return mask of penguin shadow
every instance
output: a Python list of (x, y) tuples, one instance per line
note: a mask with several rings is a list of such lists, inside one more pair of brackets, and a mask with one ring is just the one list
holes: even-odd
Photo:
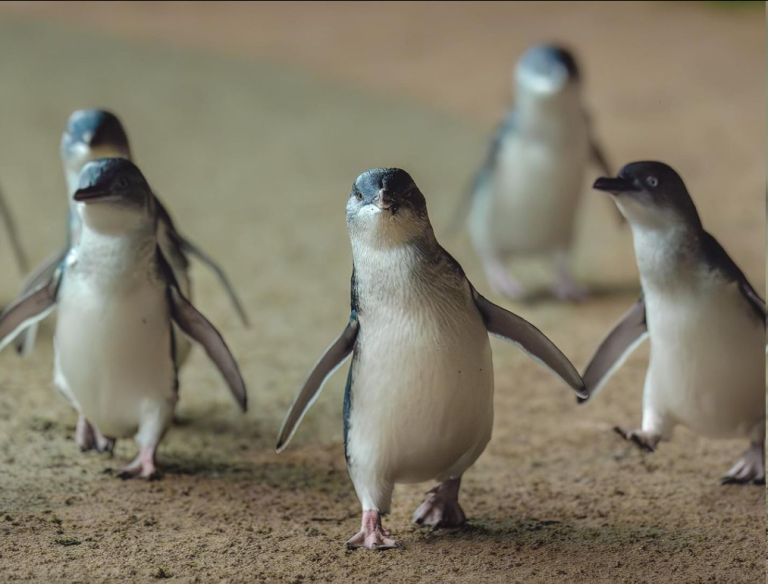
[(589, 285), (586, 297), (580, 300), (560, 300), (552, 296), (551, 292), (544, 288), (533, 291), (517, 303), (528, 306), (536, 306), (560, 304), (569, 304), (576, 306), (593, 302), (598, 302), (606, 299), (632, 295), (639, 295), (641, 290), (637, 283), (617, 283), (615, 284), (603, 284)]
[(646, 545), (655, 547), (680, 549), (689, 546), (700, 538), (700, 534), (678, 530), (670, 531), (662, 528), (628, 524), (592, 526), (586, 526), (570, 520), (562, 521), (541, 519), (471, 519), (462, 527), (450, 529), (424, 530), (414, 526), (413, 530), (420, 534), (419, 543), (428, 545), (443, 542), (486, 543), (490, 542), (503, 546), (513, 546), (517, 549), (535, 549), (545, 546), (549, 549), (604, 549), (609, 546)]
[[(171, 432), (174, 436), (166, 450), (161, 447), (159, 454), (159, 469), (162, 476), (172, 479), (174, 475), (212, 479), (241, 480), (279, 489), (312, 490), (329, 493), (352, 492), (346, 469), (334, 463), (330, 464), (325, 456), (317, 457), (299, 451), (289, 455), (275, 453), (274, 431), (267, 422), (239, 416), (223, 408), (203, 412), (196, 410), (177, 413)], [(343, 460), (343, 456), (334, 452), (329, 458), (333, 460)], [(327, 448), (340, 449), (340, 445), (332, 444)]]
[(229, 405), (203, 411), (198, 409), (191, 410), (187, 409), (181, 413), (176, 412), (173, 419), (171, 429), (175, 434), (192, 436), (198, 435), (216, 440), (220, 439), (247, 440), (255, 447), (267, 448), (274, 440), (263, 427), (260, 420), (247, 417), (239, 412), (233, 412)]
[(229, 462), (217, 457), (216, 451), (206, 455), (181, 454), (175, 453), (160, 457), (160, 477), (172, 480), (176, 477), (190, 477), (198, 479), (236, 481), (250, 485), (282, 491), (305, 492), (319, 493), (323, 495), (337, 495), (354, 496), (346, 470), (330, 468), (326, 465), (314, 465), (305, 460), (284, 462), (280, 459), (265, 461), (247, 461)]

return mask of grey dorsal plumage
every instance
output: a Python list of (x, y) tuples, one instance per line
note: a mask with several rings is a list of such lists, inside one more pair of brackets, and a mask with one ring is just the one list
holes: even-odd
[(483, 318), (489, 333), (499, 338), (517, 346), (527, 353), (530, 357), (544, 365), (569, 385), (580, 398), (587, 398), (588, 394), (581, 376), (567, 357), (540, 330), (524, 319), (490, 302), (481, 295), (472, 286), (472, 292), (475, 303)]
[(54, 273), (49, 281), (23, 295), (8, 307), (0, 316), (0, 351), (9, 344), (22, 330), (46, 317), (56, 306), (58, 292), (64, 269), (60, 266)]
[(648, 331), (646, 307), (642, 294), (638, 301), (630, 310), (626, 312), (608, 335), (602, 342), (587, 367), (583, 377), (589, 396), (585, 399), (579, 399), (580, 404), (587, 401), (599, 391), (611, 376), (624, 362), (634, 349), (648, 337)]
[(717, 270), (728, 280), (736, 282), (742, 295), (755, 315), (765, 326), (766, 316), (766, 306), (765, 302), (754, 289), (742, 271), (731, 258), (714, 236), (704, 230), (701, 243), (704, 260), (710, 269)]
[(567, 71), (570, 78), (577, 80), (581, 78), (581, 73), (575, 57), (569, 49), (562, 45), (553, 44), (534, 47), (528, 51), (527, 55), (532, 55), (532, 51), (536, 51), (547, 54), (548, 58), (557, 61), (563, 65)]
[(88, 109), (75, 111), (69, 118), (65, 136), (69, 143), (81, 143), (91, 147), (107, 146), (120, 148), (130, 157), (129, 142), (124, 128), (117, 116), (112, 112), (101, 109)]

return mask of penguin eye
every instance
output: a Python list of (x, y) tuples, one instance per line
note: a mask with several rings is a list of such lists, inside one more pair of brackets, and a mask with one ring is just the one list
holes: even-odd
[(654, 188), (658, 186), (658, 179), (654, 176), (649, 176), (647, 179), (647, 184), (652, 187), (654, 187)]
[(356, 197), (358, 201), (362, 201), (363, 200), (363, 196), (361, 192), (359, 192), (359, 191), (355, 193)]

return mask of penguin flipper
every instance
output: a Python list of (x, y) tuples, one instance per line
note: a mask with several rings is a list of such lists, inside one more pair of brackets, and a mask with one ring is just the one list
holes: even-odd
[(228, 277), (222, 268), (209, 256), (198, 247), (180, 234), (177, 234), (182, 251), (197, 258), (202, 263), (215, 273), (229, 298), (243, 325), (248, 328), (250, 325), (249, 319), (245, 310)]
[[(22, 295), (26, 295), (30, 291), (35, 289), (52, 279), (57, 268), (62, 264), (68, 253), (68, 248), (51, 257), (38, 267), (25, 279), (22, 289)], [(18, 354), (22, 356), (26, 356), (33, 350), (35, 342), (37, 327), (37, 323), (30, 325), (20, 332), (15, 339), (14, 345)]]
[(184, 255), (190, 255), (195, 257), (215, 273), (230, 299), (241, 321), (245, 327), (250, 327), (250, 323), (247, 314), (228, 277), (224, 271), (213, 259), (185, 237), (177, 230), (174, 222), (167, 209), (155, 193), (155, 200), (160, 221), (166, 225), (176, 247)]
[(592, 161), (599, 170), (605, 176), (612, 176), (609, 164), (603, 150), (600, 145), (590, 133), (589, 142), (590, 150), (590, 154)]
[(43, 319), (56, 308), (58, 290), (61, 280), (62, 270), (58, 269), (47, 283), (23, 295), (8, 307), (0, 316), (0, 351), (16, 338), (18, 334), (29, 326), (38, 322)]
[(576, 369), (567, 357), (559, 350), (555, 344), (538, 329), (526, 320), (488, 301), (472, 287), (472, 293), (474, 301), (483, 318), (489, 333), (520, 348), (536, 361), (544, 365), (566, 382), (580, 398), (586, 399), (589, 395), (585, 386), (584, 382)]
[[(612, 175), (610, 171), (608, 161), (600, 145), (595, 141), (594, 137), (590, 135), (590, 139), (589, 143), (590, 147), (590, 155), (593, 163), (599, 168), (601, 173), (605, 176), (610, 176)], [(627, 220), (617, 206), (613, 205), (618, 218), (620, 225), (626, 224)]]
[(580, 403), (586, 401), (592, 397), (603, 387), (605, 383), (625, 361), (634, 349), (647, 338), (648, 332), (645, 301), (642, 295), (637, 303), (628, 311), (624, 314), (619, 322), (602, 342), (586, 368), (583, 378), (589, 394), (588, 398), (580, 399)]
[(242, 410), (247, 411), (247, 394), (246, 387), (237, 363), (219, 332), (181, 293), (176, 285), (170, 285), (169, 290), (169, 295), (172, 319), (184, 333), (204, 347), (210, 359), (215, 363), (228, 385), (233, 396)]
[(288, 444), (305, 414), (319, 395), (327, 380), (344, 362), (353, 351), (359, 328), (358, 320), (353, 315), (344, 331), (325, 352), (313, 368), (293, 402), (285, 417), (280, 430), (276, 447), (277, 452), (281, 452)]
[(25, 274), (29, 269), (28, 261), (20, 240), (16, 226), (5, 198), (4, 193), (0, 190), (0, 215), (4, 223), (20, 270)]
[[(591, 118), (585, 109), (584, 114), (587, 123), (589, 144), (589, 153), (591, 161), (604, 176), (612, 176), (611, 167), (605, 154), (604, 150), (596, 138), (592, 130), (592, 125)], [(619, 220), (620, 224), (626, 224), (626, 219), (619, 209), (615, 207)]]

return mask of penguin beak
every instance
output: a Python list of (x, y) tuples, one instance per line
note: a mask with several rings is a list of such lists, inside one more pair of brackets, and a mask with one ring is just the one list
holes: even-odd
[(380, 189), (373, 202), (376, 206), (383, 211), (387, 210), (391, 210), (393, 214), (397, 211), (397, 206), (393, 200), (387, 193), (384, 189)]
[(82, 188), (76, 191), (73, 196), (74, 200), (78, 202), (89, 202), (97, 199), (101, 199), (109, 196), (109, 192), (101, 188), (94, 186)]
[(640, 189), (636, 187), (632, 181), (621, 177), (614, 178), (602, 177), (596, 180), (593, 186), (593, 189), (608, 192), (615, 195), (623, 193), (636, 192), (640, 191)]

